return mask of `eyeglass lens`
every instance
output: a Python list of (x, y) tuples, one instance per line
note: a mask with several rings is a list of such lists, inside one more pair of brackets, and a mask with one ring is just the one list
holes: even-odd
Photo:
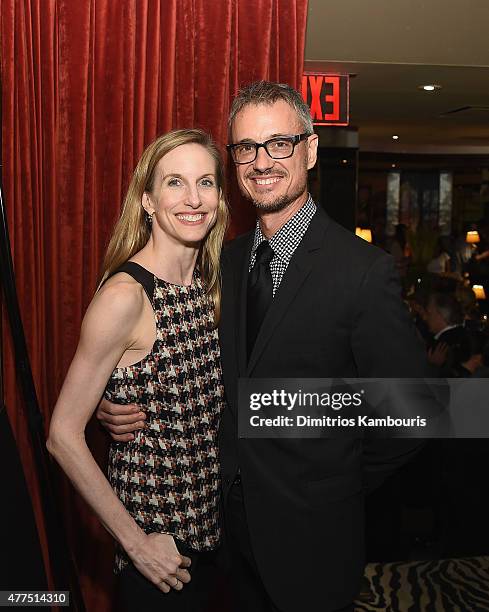
[[(288, 140), (273, 139), (262, 144), (266, 150), (269, 156), (275, 159), (279, 159), (291, 156), (294, 148), (294, 143)], [(241, 162), (253, 161), (257, 154), (258, 143), (244, 143), (233, 148), (233, 151), (236, 161)]]

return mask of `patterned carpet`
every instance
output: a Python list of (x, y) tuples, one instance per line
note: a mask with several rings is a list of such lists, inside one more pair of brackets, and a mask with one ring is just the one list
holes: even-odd
[(478, 612), (489, 611), (489, 556), (469, 558), (402, 563), (370, 564), (366, 566), (364, 587), (355, 608), (355, 612)]

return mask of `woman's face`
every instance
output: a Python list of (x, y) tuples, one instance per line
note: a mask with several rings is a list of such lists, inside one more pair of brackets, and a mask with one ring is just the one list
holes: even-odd
[(178, 244), (195, 245), (202, 241), (216, 222), (219, 199), (219, 191), (216, 181), (216, 164), (214, 159), (204, 147), (198, 144), (193, 143), (179, 146), (161, 158), (156, 167), (154, 186), (151, 194), (145, 193), (143, 197), (143, 205), (146, 211), (153, 215), (153, 233), (162, 230), (171, 241)]

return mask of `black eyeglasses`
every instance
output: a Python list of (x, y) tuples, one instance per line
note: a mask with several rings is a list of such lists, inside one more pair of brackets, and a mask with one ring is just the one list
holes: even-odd
[(298, 143), (308, 138), (312, 134), (304, 133), (299, 135), (275, 137), (262, 143), (250, 142), (242, 142), (234, 144), (228, 144), (227, 148), (231, 153), (233, 160), (236, 164), (245, 164), (253, 162), (256, 159), (259, 147), (263, 147), (272, 159), (283, 159), (291, 157), (294, 153), (295, 147)]

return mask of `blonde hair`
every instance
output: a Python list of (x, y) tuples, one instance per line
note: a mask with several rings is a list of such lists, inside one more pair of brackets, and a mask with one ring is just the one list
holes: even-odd
[(186, 144), (198, 144), (204, 147), (214, 160), (216, 168), (216, 185), (219, 191), (219, 199), (216, 222), (202, 243), (198, 254), (197, 263), (208, 295), (214, 305), (214, 324), (219, 322), (221, 299), (220, 255), (229, 220), (229, 213), (225, 193), (225, 174), (220, 152), (208, 134), (199, 129), (182, 129), (171, 131), (155, 140), (145, 149), (136, 167), (123, 204), (121, 215), (115, 226), (109, 242), (103, 263), (100, 278), (100, 285), (123, 264), (143, 248), (149, 239), (151, 232), (151, 228), (146, 219), (146, 213), (141, 203), (144, 193), (153, 191), (157, 164), (161, 158), (179, 146)]

